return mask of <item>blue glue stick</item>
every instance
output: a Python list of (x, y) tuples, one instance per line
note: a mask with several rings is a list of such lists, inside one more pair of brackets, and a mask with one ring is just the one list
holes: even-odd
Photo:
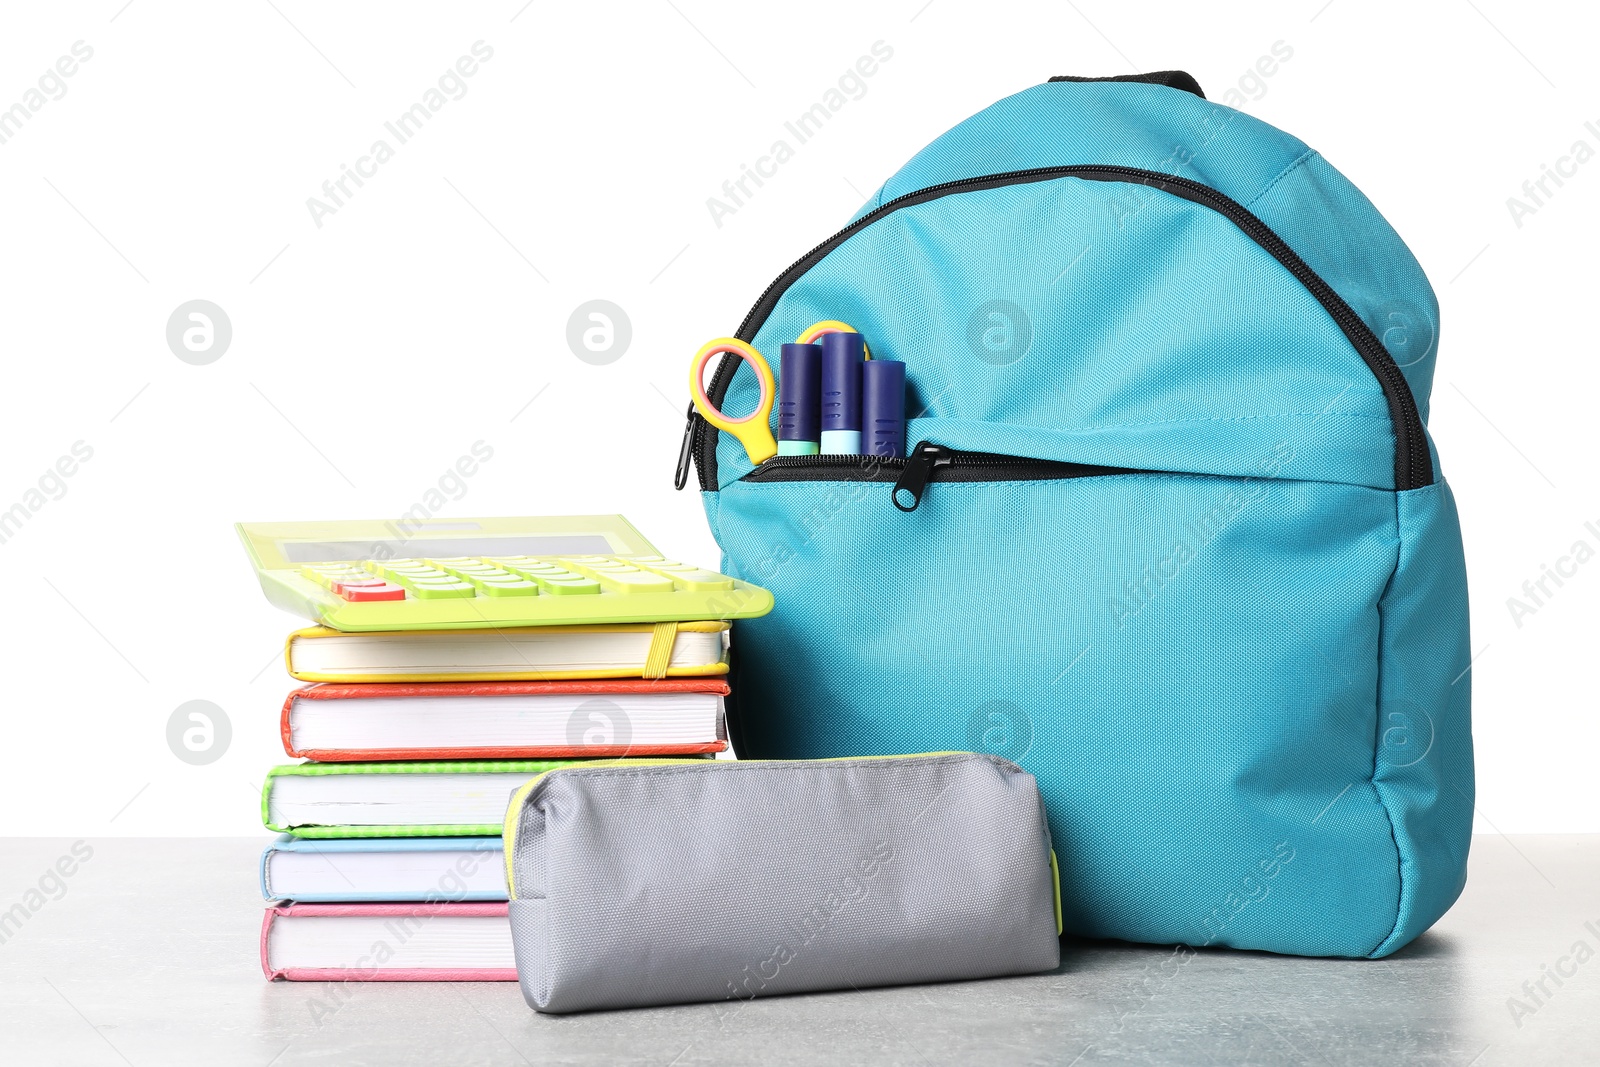
[(904, 458), (905, 363), (897, 361), (874, 359), (862, 364), (862, 425), (865, 442), (864, 453), (868, 455)]
[(815, 455), (819, 453), (821, 437), (821, 388), (822, 348), (815, 344), (782, 344), (780, 366), (778, 456)]
[(820, 339), (822, 357), (821, 386), (822, 393), (820, 450), (823, 455), (855, 455), (861, 452), (861, 391), (864, 342), (860, 333), (837, 332), (823, 335)]

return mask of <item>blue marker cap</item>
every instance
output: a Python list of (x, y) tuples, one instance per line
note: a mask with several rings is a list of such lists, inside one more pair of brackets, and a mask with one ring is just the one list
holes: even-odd
[(821, 382), (822, 348), (815, 344), (788, 343), (781, 346), (778, 438), (780, 455), (805, 455), (817, 453), (821, 438)]
[(874, 359), (862, 364), (862, 424), (864, 441), (863, 454), (885, 457), (904, 457), (905, 426), (904, 422), (905, 396), (905, 364), (899, 361)]
[(864, 340), (859, 333), (837, 332), (823, 335), (820, 339), (822, 362), (821, 380), (822, 398), (821, 410), (822, 452), (826, 454), (858, 454), (860, 450), (862, 365), (864, 361)]

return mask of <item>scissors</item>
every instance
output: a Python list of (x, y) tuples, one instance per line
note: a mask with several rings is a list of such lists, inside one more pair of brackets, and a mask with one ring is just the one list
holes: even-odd
[[(689, 372), (691, 394), (695, 408), (710, 425), (735, 437), (744, 447), (751, 462), (758, 465), (776, 455), (779, 447), (770, 427), (770, 414), (777, 396), (774, 375), (767, 361), (753, 345), (737, 338), (725, 337), (711, 340), (694, 355)], [(745, 361), (754, 373), (760, 389), (760, 398), (754, 410), (744, 418), (732, 418), (724, 415), (706, 394), (703, 383), (704, 366), (714, 356), (725, 353), (737, 356)], [(814, 324), (801, 333), (796, 343), (812, 343), (823, 334), (838, 332), (857, 332), (848, 324), (835, 320), (825, 320)]]
[[(777, 454), (777, 442), (771, 430), (769, 420), (776, 392), (773, 373), (765, 358), (749, 343), (736, 338), (725, 337), (712, 340), (702, 347), (693, 358), (690, 369), (690, 387), (694, 406), (708, 423), (717, 429), (731, 434), (742, 443), (751, 462), (757, 465)], [(724, 415), (705, 393), (703, 382), (704, 367), (711, 357), (724, 353), (735, 355), (745, 360), (756, 376), (760, 389), (760, 398), (754, 410), (744, 418), (732, 418)]]

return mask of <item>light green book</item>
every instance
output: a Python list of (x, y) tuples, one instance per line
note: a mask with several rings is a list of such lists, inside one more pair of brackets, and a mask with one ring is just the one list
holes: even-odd
[(509, 799), (516, 789), (543, 772), (585, 761), (562, 760), (554, 761), (479, 761), (310, 763), (278, 766), (269, 771), (262, 792), (262, 817), (268, 829), (307, 838), (500, 836)]

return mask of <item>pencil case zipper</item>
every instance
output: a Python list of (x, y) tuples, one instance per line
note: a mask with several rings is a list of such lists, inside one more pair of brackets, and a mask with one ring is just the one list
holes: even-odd
[[(616, 767), (646, 767), (676, 765), (703, 767), (747, 766), (753, 763), (782, 761), (727, 760), (670, 758), (622, 758), (589, 760), (578, 766), (552, 769), (542, 772), (522, 785), (512, 794), (502, 828), (502, 847), (509, 899), (516, 899), (514, 872), (514, 852), (521, 812), (534, 793), (550, 775), (559, 770), (587, 770)], [(963, 754), (955, 750), (880, 756), (857, 756), (837, 757), (812, 762), (835, 762), (875, 760), (906, 759)], [(1051, 855), (1052, 871), (1056, 862), (1053, 850)]]
[(892, 482), (891, 502), (901, 511), (915, 511), (929, 483), (936, 481), (975, 483), (1018, 481), (1049, 481), (1131, 474), (1168, 474), (1176, 472), (1114, 467), (954, 449), (922, 440), (903, 459), (865, 455), (840, 455), (775, 457), (763, 462), (740, 480), (750, 482)]
[[(903, 194), (858, 218), (792, 264), (766, 288), (737, 331), (736, 337), (751, 343), (788, 287), (854, 234), (898, 210), (949, 195), (1069, 177), (1085, 180), (1137, 184), (1163, 191), (1220, 213), (1290, 272), (1326, 310), (1377, 379), (1386, 398), (1395, 445), (1395, 489), (1407, 491), (1433, 482), (1432, 462), (1420, 413), (1405, 376), (1382, 342), (1343, 298), (1264, 222), (1243, 205), (1204, 183), (1148, 169), (1106, 165), (1072, 165), (1026, 169), (949, 181)], [(699, 416), (691, 403), (678, 459), (675, 484), (681, 490), (686, 484), (691, 463), (699, 470), (702, 491), (716, 490), (715, 449), (717, 430)], [(720, 405), (741, 360), (726, 355), (716, 369), (706, 395)]]
[[(521, 812), (540, 785), (557, 770), (580, 770), (610, 767), (640, 767), (682, 764), (708, 768), (748, 766), (753, 763), (790, 762), (770, 760), (705, 760), (664, 758), (648, 759), (623, 758), (612, 760), (594, 760), (578, 767), (559, 768), (542, 772), (515, 791), (509, 803), (502, 831), (502, 849), (509, 900), (516, 900), (514, 854)], [(917, 753), (835, 757), (809, 761), (819, 763), (916, 759), (931, 757), (965, 755), (959, 750)], [(1054, 893), (1056, 931), (1059, 936), (1064, 930), (1062, 906), (1059, 862), (1053, 844), (1048, 851), (1048, 862)], [(783, 457), (791, 459), (816, 457)]]

